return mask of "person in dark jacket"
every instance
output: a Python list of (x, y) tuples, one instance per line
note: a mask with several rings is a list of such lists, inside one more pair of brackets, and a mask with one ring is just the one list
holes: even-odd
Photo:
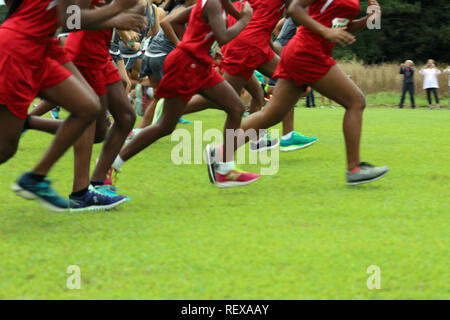
[(409, 60), (407, 60), (403, 65), (402, 63), (400, 70), (400, 74), (404, 75), (403, 83), (401, 100), (399, 106), (399, 108), (403, 108), (404, 102), (406, 95), (407, 92), (409, 92), (411, 102), (411, 106), (414, 110), (415, 106), (414, 91), (414, 76), (415, 70), (413, 61)]

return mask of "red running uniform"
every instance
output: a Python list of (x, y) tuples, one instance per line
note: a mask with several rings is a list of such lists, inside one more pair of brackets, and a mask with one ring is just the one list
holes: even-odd
[[(223, 78), (214, 67), (214, 61), (210, 54), (210, 49), (215, 40), (214, 35), (210, 27), (205, 21), (203, 17), (203, 10), (208, 0), (198, 0), (191, 13), (187, 29), (181, 42), (168, 56), (164, 64), (164, 75), (156, 92), (156, 96), (163, 98), (177, 98), (187, 102), (199, 91), (211, 88), (225, 80)], [(226, 19), (225, 11), (222, 18)]]
[(51, 47), (49, 51), (49, 56), (61, 65), (71, 62), (70, 58), (64, 49), (59, 43), (58, 39), (55, 37), (56, 38), (52, 38), (51, 45)]
[(286, 6), (284, 0), (248, 0), (253, 9), (253, 16), (248, 26), (233, 40), (222, 48), (222, 52), (224, 56), (224, 60), (221, 65), (224, 71), (235, 76), (241, 76), (248, 81), (256, 69), (263, 64), (269, 62), (276, 56), (270, 45), (271, 35), (277, 24), (282, 17)]
[(57, 62), (48, 56), (54, 44), (52, 38), (58, 27), (57, 1), (53, 0), (24, 0), (17, 11), (3, 23), (0, 30), (0, 105), (6, 105), (13, 114), (22, 119), (26, 118), (29, 106), (39, 92), (54, 86), (67, 79), (71, 74)]
[[(336, 62), (331, 55), (335, 44), (327, 40), (316, 33), (302, 26), (301, 26), (294, 37), (283, 50), (281, 60), (275, 72), (274, 79), (282, 78), (295, 82), (297, 86), (314, 83), (322, 78)], [(344, 27), (359, 15), (360, 7), (359, 0), (318, 0), (309, 6), (309, 15), (314, 19), (327, 27)]]
[(113, 84), (122, 80), (119, 71), (112, 63), (109, 51), (109, 44), (112, 38), (113, 30), (84, 30), (70, 33), (66, 41), (65, 50), (71, 60), (77, 67), (83, 76), (99, 97), (107, 93), (107, 86)]

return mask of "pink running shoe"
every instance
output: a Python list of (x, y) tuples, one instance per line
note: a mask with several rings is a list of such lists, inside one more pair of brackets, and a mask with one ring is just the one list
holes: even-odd
[[(104, 181), (104, 185), (111, 186), (113, 186), (114, 183), (113, 180), (118, 180), (117, 179), (117, 173), (118, 173), (116, 169), (112, 167), (111, 167), (108, 172), (105, 180)], [(116, 182), (118, 181), (114, 181)]]
[(232, 187), (243, 186), (248, 185), (254, 182), (260, 178), (260, 175), (236, 170), (231, 170), (228, 174), (224, 175), (220, 174), (221, 173), (215, 172), (216, 186), (220, 188), (227, 188)]

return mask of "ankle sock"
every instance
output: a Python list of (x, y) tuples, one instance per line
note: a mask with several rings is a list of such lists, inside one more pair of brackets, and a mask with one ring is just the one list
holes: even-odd
[(117, 156), (113, 164), (113, 167), (119, 172), (121, 168), (125, 163), (125, 161), (119, 156)]
[(72, 193), (71, 196), (81, 198), (79, 197), (83, 197), (88, 192), (89, 188), (87, 186), (86, 188), (79, 191), (75, 192)]
[(234, 169), (235, 169), (235, 165), (234, 161), (230, 161), (232, 162), (220, 162), (216, 170), (219, 174), (225, 175)]
[(29, 177), (38, 182), (40, 182), (44, 181), (44, 180), (46, 176), (44, 175), (36, 174), (31, 172), (27, 174), (29, 175)]
[(354, 173), (358, 172), (360, 170), (360, 166), (355, 167), (354, 169), (350, 170), (349, 171), (349, 172)]
[(95, 187), (96, 186), (100, 186), (104, 185), (104, 181), (99, 181), (101, 180), (95, 181), (97, 180), (92, 180), (90, 181), (91, 185)]
[(287, 134), (282, 136), (282, 140), (287, 140), (291, 139), (292, 136), (294, 131), (291, 131), (291, 132)]

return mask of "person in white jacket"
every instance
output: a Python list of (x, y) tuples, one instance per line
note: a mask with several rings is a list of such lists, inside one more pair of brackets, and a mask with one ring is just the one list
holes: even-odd
[(438, 81), (438, 77), (441, 73), (441, 71), (435, 67), (435, 61), (430, 58), (427, 63), (425, 68), (420, 71), (419, 73), (424, 76), (423, 90), (426, 90), (430, 111), (433, 107), (431, 94), (433, 94), (435, 98), (436, 106), (437, 109), (440, 109), (439, 99), (438, 92), (439, 85)]
[[(450, 66), (448, 66), (444, 71), (445, 74), (449, 75), (448, 88), (448, 92), (450, 95)], [(448, 105), (450, 108), (450, 98), (449, 101)]]

